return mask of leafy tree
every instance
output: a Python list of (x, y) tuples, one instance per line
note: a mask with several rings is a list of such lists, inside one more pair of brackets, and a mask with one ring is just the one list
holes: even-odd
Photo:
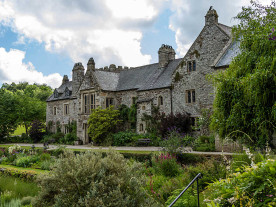
[(215, 88), (217, 89), (214, 104), (214, 112), (211, 125), (214, 130), (223, 138), (228, 136), (242, 140), (243, 142), (263, 148), (267, 141), (271, 143), (273, 131), (275, 130), (276, 116), (276, 47), (276, 34), (275, 30), (276, 22), (276, 2), (273, 0), (269, 6), (263, 6), (251, 0), (251, 7), (243, 8), (241, 12), (237, 15), (236, 19), (240, 20), (240, 24), (233, 28), (236, 40), (240, 42), (241, 53), (232, 61), (228, 69), (218, 74), (213, 77)]
[(97, 108), (98, 109), (93, 109), (88, 121), (89, 128), (88, 129), (89, 134), (92, 140), (96, 142), (97, 143), (101, 143), (105, 138), (110, 133), (115, 131), (116, 127), (117, 124), (121, 122), (120, 118), (119, 120), (120, 113), (117, 109), (116, 111), (113, 106), (112, 106), (105, 109)]
[(17, 103), (15, 98), (12, 93), (13, 92), (8, 91), (5, 89), (0, 89), (0, 139), (5, 138), (3, 137), (7, 136), (16, 129), (17, 125), (17, 117), (15, 113), (14, 114), (14, 110), (16, 107)]
[(150, 198), (143, 187), (145, 184), (145, 179), (140, 172), (142, 165), (135, 162), (129, 163), (120, 153), (113, 151), (109, 151), (105, 153), (99, 152), (88, 152), (90, 151), (77, 155), (72, 152), (65, 152), (63, 156), (59, 159), (56, 162), (51, 173), (44, 174), (39, 176), (38, 182), (41, 189), (33, 204), (35, 206), (60, 206), (65, 207), (78, 206), (82, 207), (87, 206), (95, 207), (102, 206), (116, 207), (120, 206), (137, 207), (143, 206), (147, 207), (152, 206), (158, 206), (152, 198)]
[(123, 105), (120, 106), (118, 110), (119, 110), (120, 114), (120, 118), (124, 124), (123, 124), (125, 129), (130, 129), (128, 128), (134, 129), (136, 128), (137, 116), (137, 106), (138, 105), (134, 104), (130, 107), (127, 106), (123, 104)]
[[(38, 120), (44, 123), (46, 116), (46, 99), (52, 94), (52, 90), (49, 86), (36, 84), (30, 85), (26, 82), (16, 84), (14, 83), (10, 84), (4, 83), (1, 88), (1, 90), (9, 91), (14, 100), (15, 104), (13, 106), (13, 110), (9, 113), (18, 119), (13, 124), (23, 124), (26, 129), (26, 133), (28, 136), (28, 129), (33, 120)], [(2, 109), (5, 111), (5, 108)]]

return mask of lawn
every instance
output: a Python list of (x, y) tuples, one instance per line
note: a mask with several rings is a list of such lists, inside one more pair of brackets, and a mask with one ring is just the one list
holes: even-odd
[(18, 136), (23, 134), (21, 133), (26, 133), (26, 130), (24, 126), (20, 125), (19, 125), (15, 131), (13, 131), (15, 132), (9, 135), (12, 136)]

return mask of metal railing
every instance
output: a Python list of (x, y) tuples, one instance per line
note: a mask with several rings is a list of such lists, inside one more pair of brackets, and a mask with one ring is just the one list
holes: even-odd
[(200, 172), (188, 185), (177, 197), (168, 207), (172, 207), (176, 202), (184, 193), (196, 180), (197, 182), (197, 195), (198, 207), (200, 206), (199, 197), (199, 192), (198, 179), (202, 178), (202, 176)]

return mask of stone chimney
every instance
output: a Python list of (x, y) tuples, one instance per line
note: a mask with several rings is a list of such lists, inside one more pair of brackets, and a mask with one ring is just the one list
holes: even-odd
[(62, 85), (68, 82), (69, 82), (68, 76), (66, 75), (65, 74), (62, 81)]
[(72, 92), (73, 96), (75, 96), (81, 84), (83, 79), (84, 79), (84, 68), (82, 64), (82, 63), (78, 62), (80, 63), (75, 63), (75, 64), (72, 71)]
[(162, 45), (159, 49), (158, 51), (159, 59), (159, 67), (162, 68), (166, 67), (170, 61), (175, 59), (175, 53), (176, 55), (174, 48), (173, 50), (172, 46), (167, 45), (163, 44)]
[(205, 25), (218, 24), (218, 15), (215, 9), (214, 10), (212, 6), (211, 6), (208, 11), (205, 17)]
[(88, 62), (87, 65), (87, 70), (90, 71), (95, 70), (95, 63), (93, 58), (91, 57)]

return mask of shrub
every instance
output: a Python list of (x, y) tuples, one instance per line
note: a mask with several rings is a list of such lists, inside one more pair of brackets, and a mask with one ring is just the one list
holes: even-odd
[(40, 121), (36, 120), (32, 122), (31, 127), (29, 131), (29, 134), (31, 138), (34, 142), (38, 142), (42, 139), (44, 134), (45, 134), (45, 127), (43, 123)]
[(23, 197), (21, 200), (21, 205), (23, 206), (30, 205), (33, 198), (34, 197), (28, 196), (27, 197)]
[(177, 176), (180, 172), (181, 168), (177, 163), (176, 161), (176, 157), (169, 154), (170, 153), (165, 154), (161, 153), (162, 154), (158, 156), (154, 158), (153, 157), (152, 163), (153, 167), (157, 174), (159, 174), (163, 175), (167, 177), (173, 177)]
[(51, 159), (51, 155), (48, 153), (42, 153), (40, 157), (41, 162), (42, 161), (49, 160)]
[(51, 160), (45, 160), (40, 163), (40, 168), (43, 170), (51, 170), (52, 162)]
[(119, 132), (113, 135), (113, 145), (118, 146), (125, 146), (125, 145), (130, 143), (134, 141), (137, 141), (139, 135), (135, 134), (137, 133), (129, 132)]
[(29, 167), (39, 161), (39, 157), (37, 156), (28, 156), (20, 155), (22, 156), (18, 156), (16, 160), (14, 162), (16, 166), (21, 167), (25, 167), (25, 168)]
[(59, 142), (63, 144), (71, 144), (71, 145), (75, 143), (73, 142), (77, 140), (77, 136), (75, 134), (71, 133), (67, 133), (64, 137), (60, 138), (60, 141)]
[(245, 168), (244, 172), (240, 173), (241, 172), (231, 174), (229, 178), (214, 182), (208, 186), (208, 191), (212, 192), (207, 199), (216, 203), (223, 206), (275, 206), (276, 204), (276, 165), (276, 160), (266, 160), (250, 167)]
[(160, 146), (164, 149), (163, 150), (175, 155), (175, 154), (180, 153), (182, 152), (183, 148), (184, 147), (193, 145), (194, 138), (190, 136), (183, 133), (180, 133), (178, 129), (174, 128), (173, 128), (167, 136), (160, 142)]
[[(191, 189), (188, 189), (177, 201), (173, 206), (176, 207), (194, 207), (198, 205), (197, 202), (197, 190), (194, 183), (194, 185), (192, 185)], [(174, 191), (173, 190), (172, 196), (169, 197), (165, 204), (168, 206), (172, 203), (175, 199), (183, 190), (184, 189), (178, 189)]]
[(91, 138), (94, 142), (98, 143), (102, 143), (105, 138), (112, 132), (114, 132), (115, 129), (117, 124), (121, 122), (122, 121), (118, 119), (120, 114), (118, 110), (115, 110), (113, 106), (112, 106), (105, 109), (97, 108), (98, 109), (93, 109), (89, 117), (88, 123), (89, 125), (88, 131)]
[(135, 162), (131, 164), (126, 161), (118, 152), (110, 151), (104, 154), (100, 152), (89, 152), (76, 155), (72, 152), (65, 152), (64, 156), (57, 160), (51, 174), (40, 175), (37, 181), (41, 188), (40, 194), (36, 198), (33, 204), (35, 206), (49, 206), (53, 205), (58, 206), (128, 206), (154, 206), (153, 200), (147, 196), (145, 190), (143, 190), (144, 180), (142, 176), (139, 172), (140, 165)]

